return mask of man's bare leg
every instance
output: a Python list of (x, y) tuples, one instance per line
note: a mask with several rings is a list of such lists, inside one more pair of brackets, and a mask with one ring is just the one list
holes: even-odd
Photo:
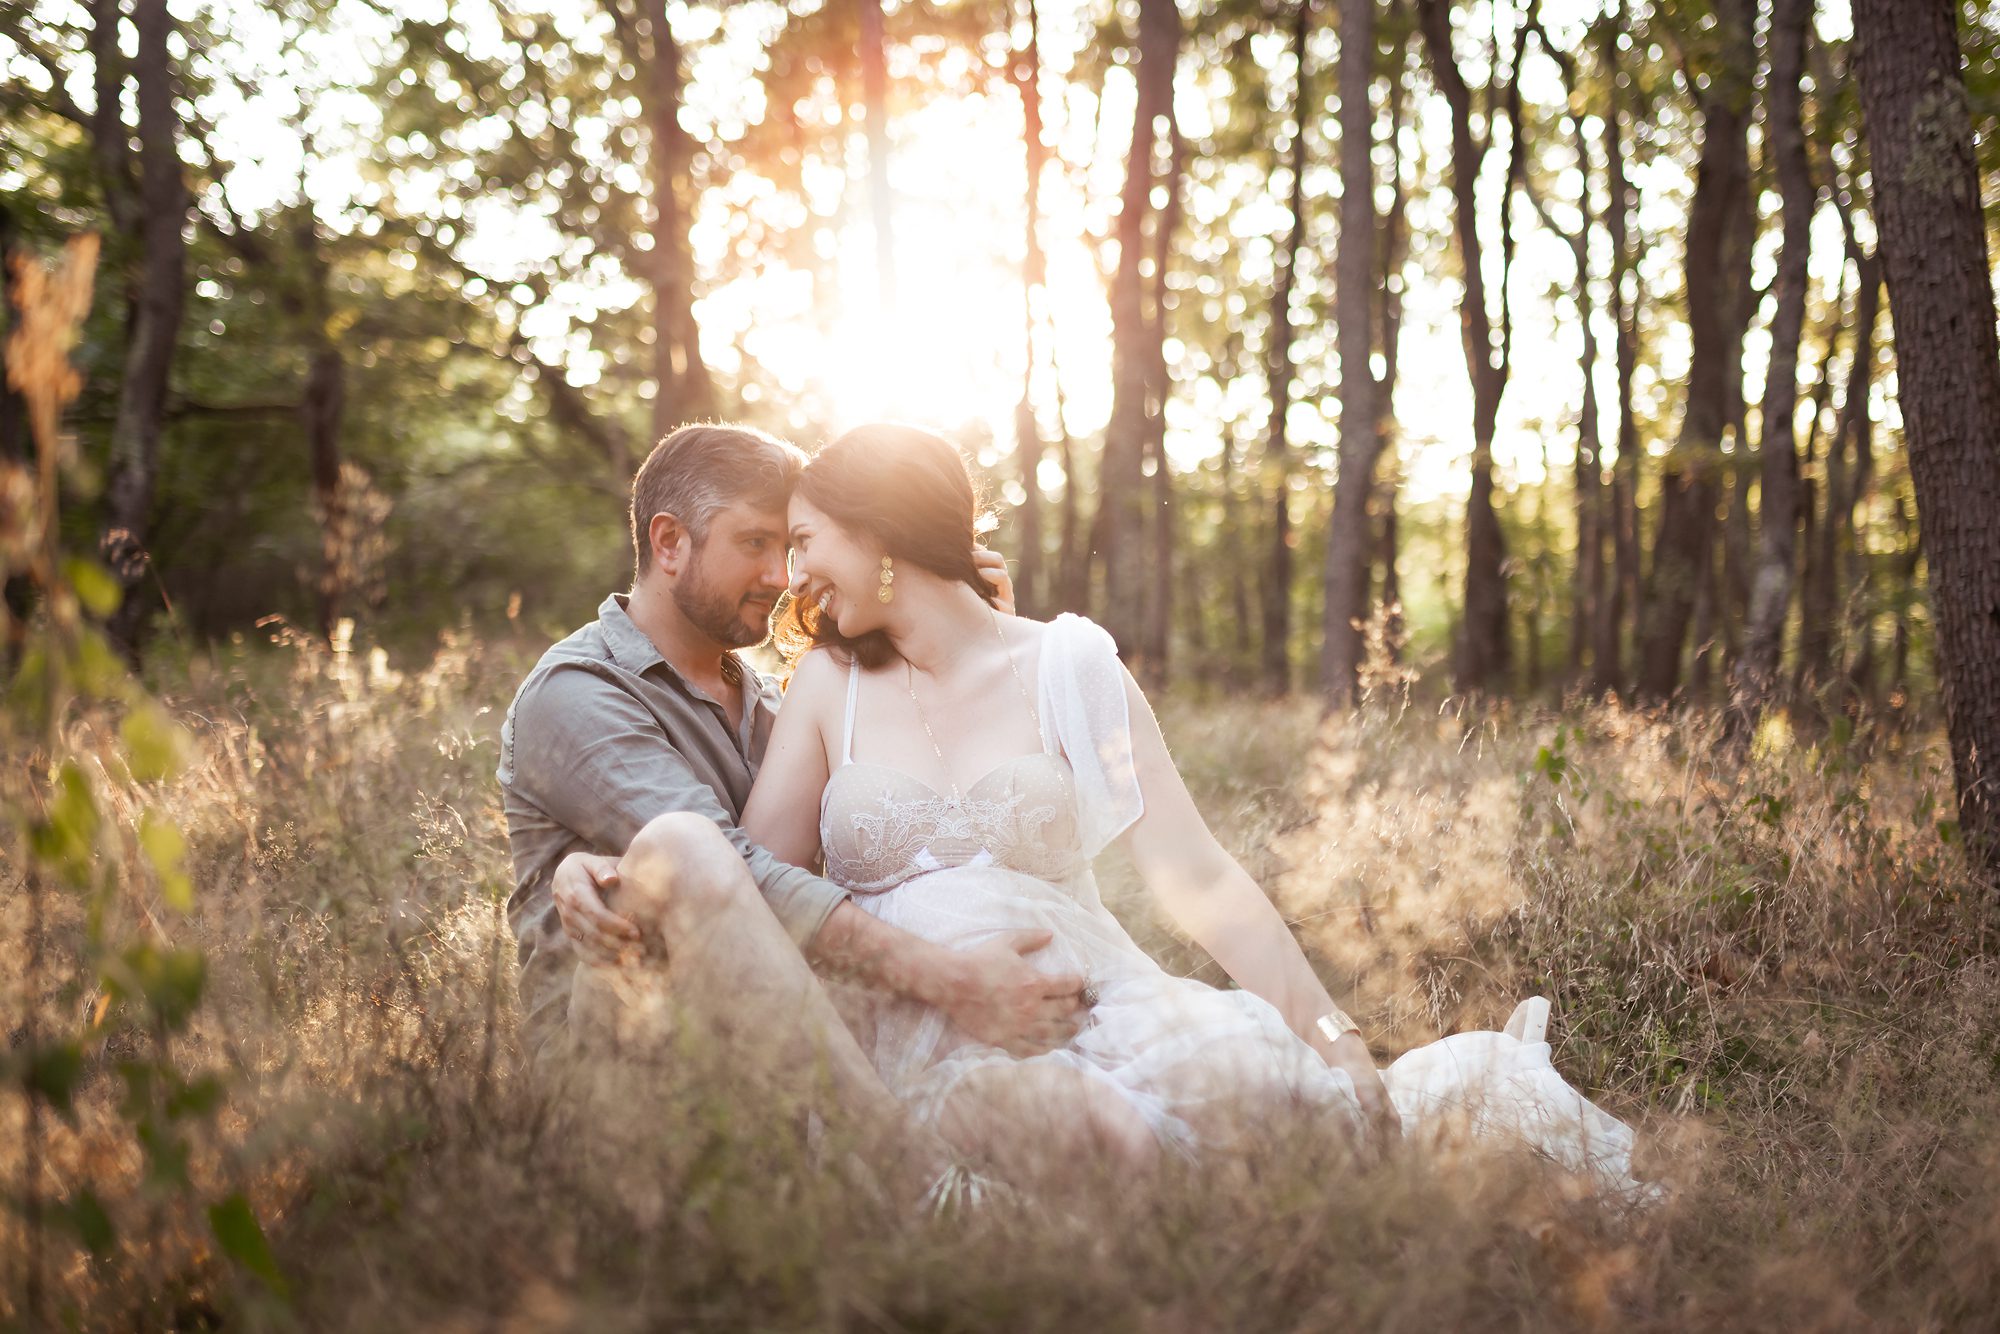
[[(903, 1106), (884, 1086), (800, 951), (767, 906), (741, 858), (711, 821), (691, 813), (669, 813), (650, 822), (633, 841), (619, 865), (619, 880), (606, 905), (641, 927), (651, 958), (639, 968), (664, 966), (665, 993), (675, 1021), (725, 1045), (735, 1066), (769, 1075), (803, 1098), (822, 1086), (826, 1093), (814, 1106), (831, 1130), (850, 1132), (860, 1144), (893, 1139), (918, 1178), (927, 1182), (947, 1165), (950, 1153), (940, 1138), (909, 1125)], [(619, 969), (579, 968), (579, 999), (611, 979), (585, 975)]]

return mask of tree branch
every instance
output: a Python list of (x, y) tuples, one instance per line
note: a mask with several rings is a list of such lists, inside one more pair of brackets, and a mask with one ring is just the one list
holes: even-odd
[(49, 75), (51, 85), (47, 98), (47, 109), (88, 132), (93, 128), (92, 118), (66, 93), (64, 74), (52, 57), (38, 46), (24, 37), (16, 37), (22, 49)]

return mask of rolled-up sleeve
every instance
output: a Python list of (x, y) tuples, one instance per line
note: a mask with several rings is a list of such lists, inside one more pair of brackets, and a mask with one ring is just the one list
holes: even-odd
[(661, 813), (686, 810), (714, 821), (743, 858), (761, 893), (792, 939), (804, 948), (846, 894), (839, 887), (806, 870), (780, 861), (744, 835), (711, 787), (696, 774), (657, 717), (631, 694), (584, 663), (556, 664), (524, 689), (512, 712), (509, 780), (518, 795), (601, 853), (621, 856), (643, 826)]

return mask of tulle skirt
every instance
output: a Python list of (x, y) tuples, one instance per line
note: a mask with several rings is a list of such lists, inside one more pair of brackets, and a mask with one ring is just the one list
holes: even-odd
[[(933, 1123), (968, 1074), (997, 1066), (1044, 1065), (1067, 1069), (1115, 1090), (1167, 1147), (1192, 1154), (1239, 1126), (1259, 1108), (1303, 1110), (1325, 1118), (1330, 1133), (1366, 1134), (1366, 1123), (1351, 1080), (1290, 1031), (1273, 1005), (1245, 990), (1225, 990), (1165, 972), (1103, 906), (1089, 875), (1063, 886), (994, 866), (968, 866), (922, 874), (883, 893), (856, 896), (858, 905), (891, 925), (954, 949), (973, 948), (1011, 930), (1030, 928), (1052, 932), (1052, 944), (1027, 958), (1043, 972), (1083, 974), (1097, 987), (1098, 1003), (1073, 1041), (1048, 1053), (1019, 1058), (965, 1035), (934, 1008), (900, 998), (881, 1001), (865, 1038), (882, 1079), (920, 1121)], [(1461, 1135), (1519, 1143), (1622, 1193), (1651, 1194), (1631, 1176), (1632, 1130), (1582, 1097), (1552, 1068), (1549, 1044), (1497, 1032), (1468, 1032), (1408, 1052), (1381, 1073), (1407, 1136)]]

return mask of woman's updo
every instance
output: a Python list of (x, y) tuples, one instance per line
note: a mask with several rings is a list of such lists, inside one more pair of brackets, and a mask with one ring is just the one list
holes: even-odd
[[(957, 448), (936, 433), (901, 423), (872, 423), (853, 428), (822, 447), (805, 468), (794, 492), (827, 516), (852, 538), (878, 547), (901, 568), (916, 567), (949, 581), (964, 582), (991, 605), (995, 596), (973, 560), (984, 510), (972, 475)], [(878, 630), (851, 640), (839, 634), (833, 621), (807, 600), (793, 598), (779, 616), (773, 639), (776, 648), (791, 665), (814, 646), (829, 646), (873, 669), (895, 655), (887, 636)]]

